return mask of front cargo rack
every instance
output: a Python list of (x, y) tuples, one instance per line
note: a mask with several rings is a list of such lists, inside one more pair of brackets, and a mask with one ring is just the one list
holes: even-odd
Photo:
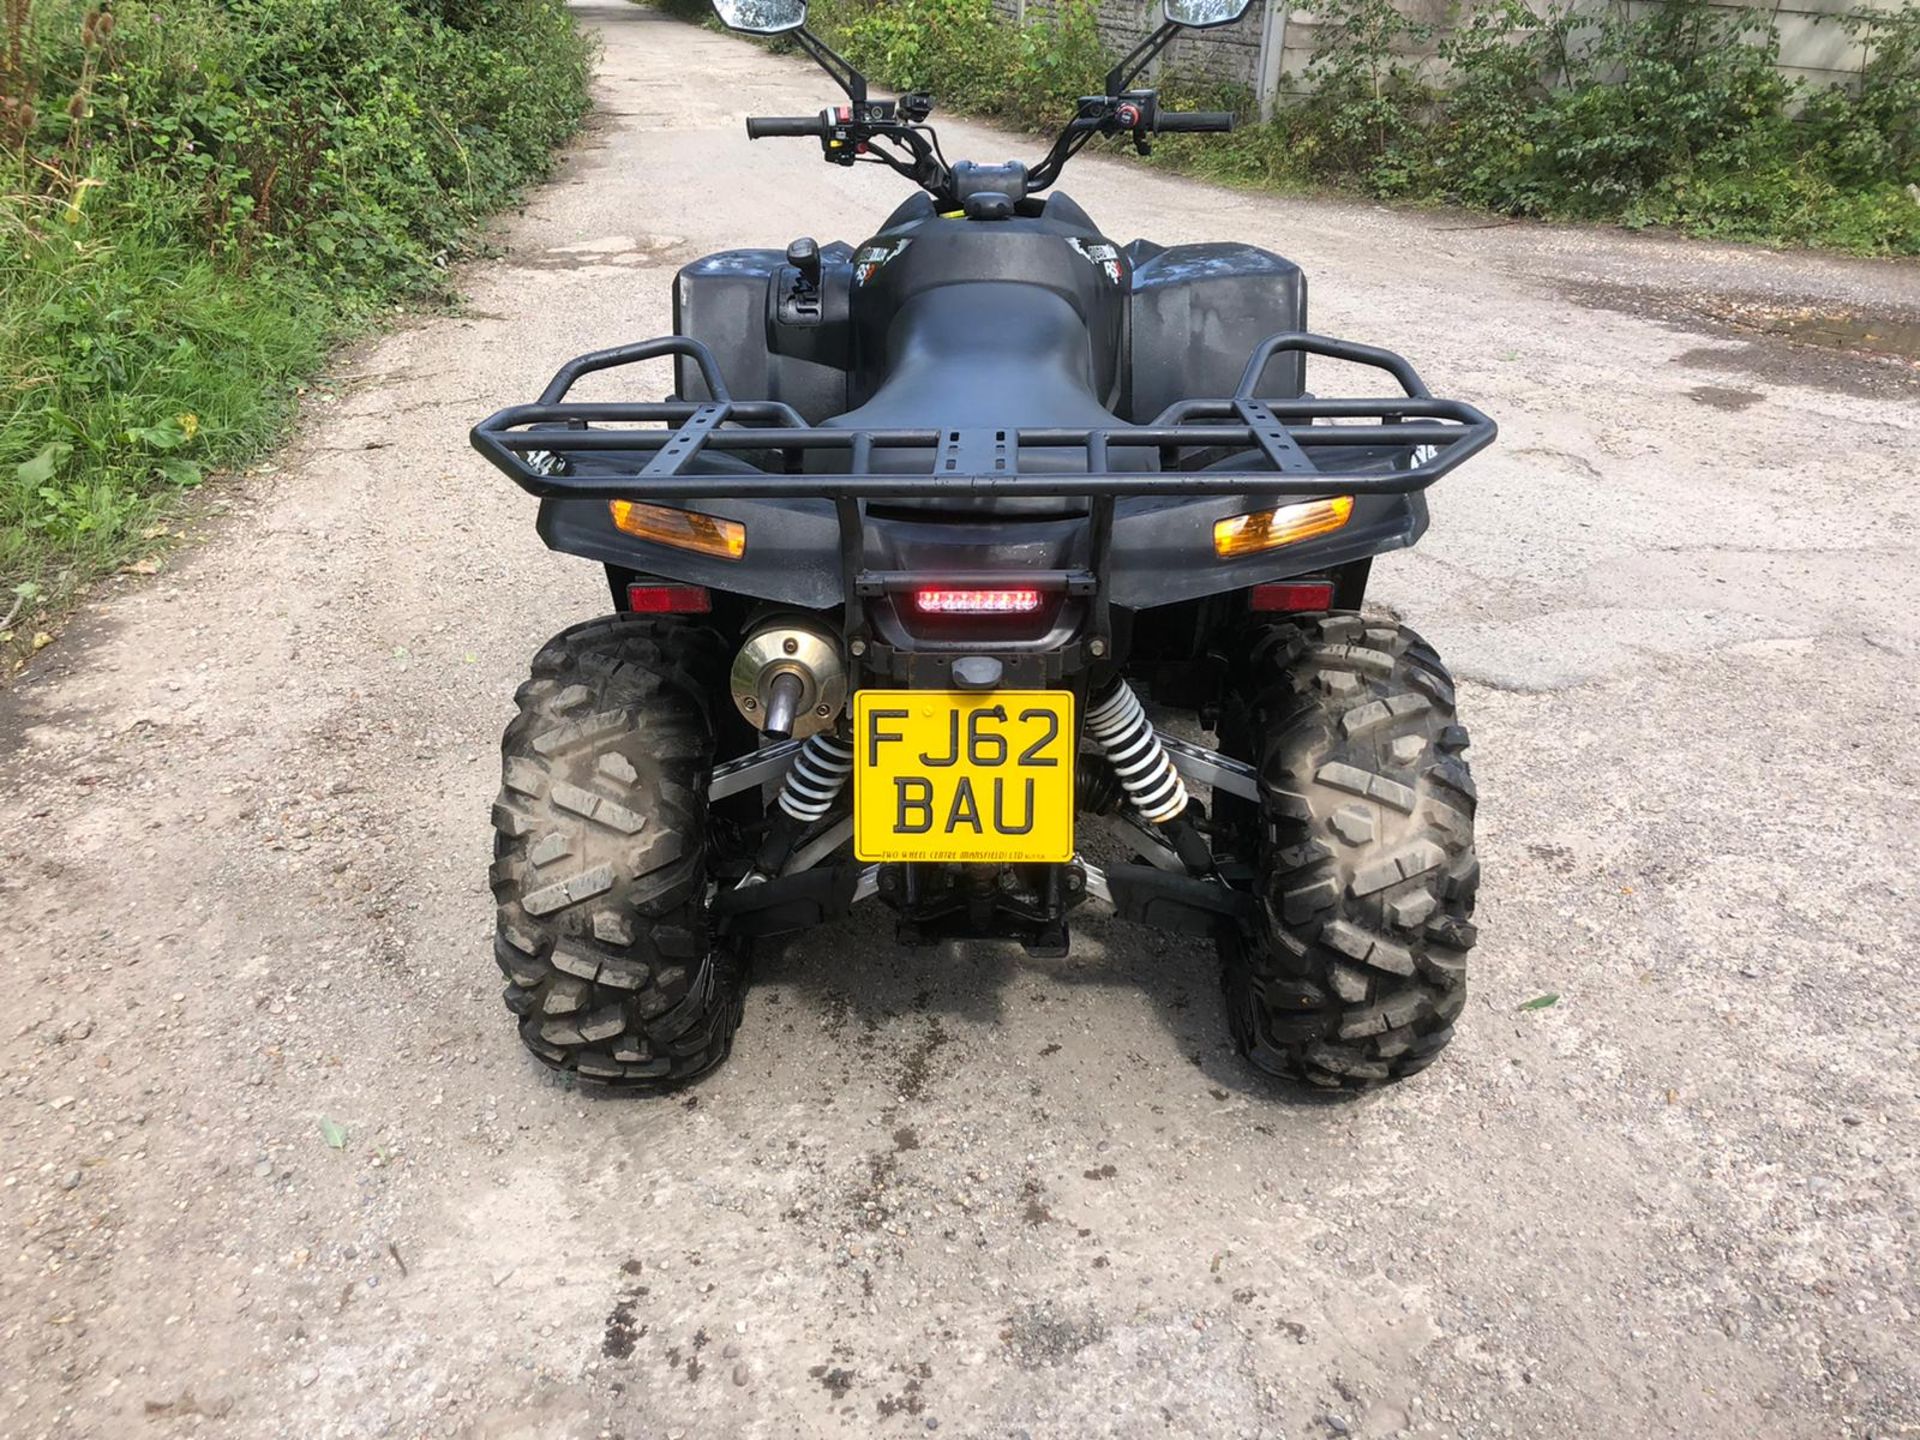
[[(1086, 428), (865, 429), (810, 425), (784, 402), (733, 399), (708, 348), (690, 337), (670, 336), (584, 355), (562, 367), (536, 403), (502, 409), (472, 429), (473, 446), (530, 494), (544, 498), (654, 500), (827, 498), (846, 504), (866, 499), (951, 496), (1093, 497), (1096, 530), (1111, 521), (1111, 501), (1136, 497), (1392, 495), (1421, 491), (1492, 442), (1497, 427), (1475, 406), (1433, 396), (1407, 361), (1391, 351), (1302, 332), (1282, 332), (1255, 346), (1232, 398), (1179, 400), (1149, 424)], [(1255, 393), (1271, 360), (1293, 351), (1384, 370), (1404, 392), (1396, 397), (1259, 399)], [(602, 403), (565, 399), (584, 375), (672, 355), (693, 360), (711, 399)], [(763, 469), (702, 471), (694, 463), (706, 454), (758, 459)], [(1022, 472), (1021, 455), (1073, 458), (1084, 469)], [(920, 452), (912, 473), (876, 470), (876, 457), (895, 451)], [(1156, 456), (1158, 468), (1114, 468), (1115, 450)], [(575, 474), (569, 461), (588, 456), (592, 471)]]

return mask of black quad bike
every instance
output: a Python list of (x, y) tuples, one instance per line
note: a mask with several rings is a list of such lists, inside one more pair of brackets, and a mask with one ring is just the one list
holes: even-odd
[[(538, 652), (504, 740), (504, 786), (494, 810), (499, 961), (523, 1041), (545, 1062), (598, 1082), (658, 1088), (699, 1075), (729, 1054), (755, 939), (816, 927), (875, 897), (895, 910), (903, 943), (994, 937), (1058, 957), (1079, 905), (1218, 941), (1233, 1039), (1255, 1067), (1329, 1087), (1361, 1087), (1417, 1072), (1446, 1044), (1462, 1008), (1477, 878), (1473, 788), (1448, 671), (1415, 633), (1360, 611), (1372, 555), (1412, 544), (1428, 525), (1424, 489), (1494, 439), (1494, 424), (1469, 404), (1435, 397), (1397, 354), (1307, 333), (1303, 274), (1287, 260), (1244, 244), (1117, 245), (1053, 185), (1067, 160), (1092, 139), (1229, 129), (1229, 115), (1168, 112), (1134, 81), (1183, 26), (1231, 23), (1249, 0), (1166, 0), (1166, 20), (1086, 98), (1038, 164), (946, 162), (923, 94), (876, 100), (854, 69), (803, 28), (805, 0), (715, 0), (733, 29), (790, 35), (847, 93), (816, 116), (747, 119), (748, 136), (811, 138), (831, 164), (885, 163), (920, 187), (867, 243), (725, 251), (686, 266), (675, 279), (675, 334), (571, 360), (535, 403), (502, 410), (473, 430), (475, 447), (535, 497), (546, 543), (606, 566), (617, 614), (567, 628)], [(569, 401), (582, 375), (672, 356), (677, 395), (657, 403)], [(1308, 355), (1370, 368), (1388, 379), (1368, 398), (1322, 398), (1303, 389)], [(1215, 749), (1155, 728), (1140, 692), (1164, 714), (1193, 716)], [(1081, 830), (1115, 831), (1121, 843), (1084, 853)]]

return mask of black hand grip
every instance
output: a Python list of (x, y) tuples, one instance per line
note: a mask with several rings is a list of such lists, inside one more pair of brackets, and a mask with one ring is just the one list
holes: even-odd
[(1161, 111), (1156, 115), (1155, 130), (1162, 133), (1195, 132), (1227, 132), (1233, 129), (1233, 116), (1231, 112), (1173, 112)]
[(750, 139), (773, 138), (823, 138), (825, 131), (823, 116), (816, 114), (811, 116), (790, 116), (746, 117), (746, 129)]

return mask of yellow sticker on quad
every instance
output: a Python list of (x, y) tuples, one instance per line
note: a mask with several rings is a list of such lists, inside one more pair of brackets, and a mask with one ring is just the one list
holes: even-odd
[(858, 691), (854, 707), (854, 787), (855, 855), (866, 862), (1065, 862), (1073, 856), (1075, 729), (1071, 691)]

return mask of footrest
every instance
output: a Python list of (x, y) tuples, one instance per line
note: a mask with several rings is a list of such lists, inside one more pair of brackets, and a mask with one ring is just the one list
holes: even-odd
[(1252, 896), (1217, 883), (1142, 865), (1120, 864), (1106, 867), (1105, 879), (1117, 915), (1162, 930), (1200, 936), (1218, 936), (1255, 918), (1255, 903)]
[(717, 934), (744, 937), (766, 937), (809, 929), (843, 917), (851, 911), (861, 867), (852, 864), (818, 867), (741, 888), (721, 890), (709, 906)]

